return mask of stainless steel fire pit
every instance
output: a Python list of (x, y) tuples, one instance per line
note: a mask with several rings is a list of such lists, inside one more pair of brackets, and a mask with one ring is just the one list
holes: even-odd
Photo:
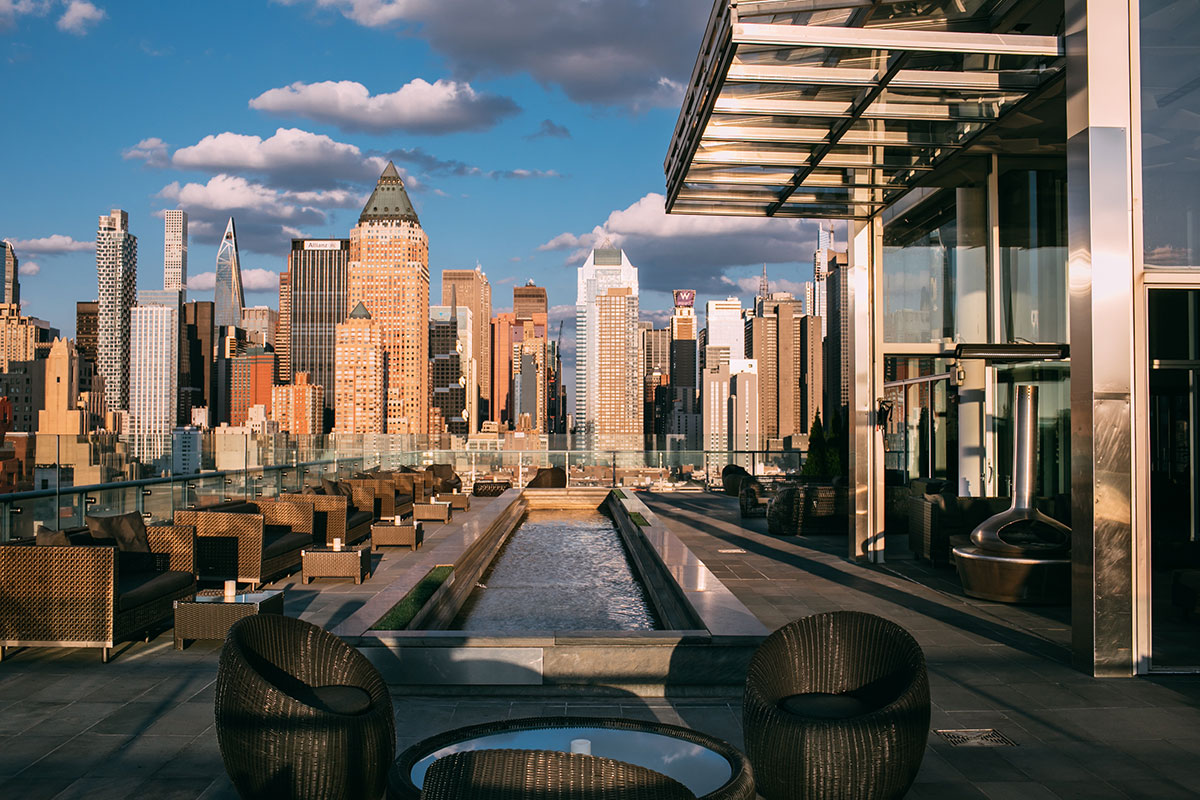
[(954, 548), (955, 563), (966, 594), (973, 597), (1001, 602), (1037, 604), (1059, 604), (1068, 602), (1070, 585), (1070, 529), (1037, 509), (1034, 505), (1037, 459), (1037, 387), (1030, 385), (1017, 386), (1012, 505), (1009, 509), (986, 520), (971, 533), (972, 544)]

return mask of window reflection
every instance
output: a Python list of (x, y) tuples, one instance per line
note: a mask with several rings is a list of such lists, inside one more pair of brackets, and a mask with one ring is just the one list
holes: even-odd
[(999, 178), (999, 204), (998, 213), (1001, 256), (1001, 299), (1003, 311), (1000, 340), (1010, 342), (1068, 343), (1066, 179), (1065, 170), (1052, 168), (1027, 169), (1014, 167), (1002, 171)]
[(1200, 4), (1194, 0), (1140, 0), (1142, 141), (1144, 214), (1144, 261), (1150, 267), (1200, 267), (1197, 238), (1200, 234)]

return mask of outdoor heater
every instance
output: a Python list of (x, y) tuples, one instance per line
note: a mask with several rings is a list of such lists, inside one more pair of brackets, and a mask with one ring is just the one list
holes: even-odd
[(955, 563), (966, 595), (982, 599), (1010, 603), (1059, 604), (1068, 602), (1070, 586), (1070, 529), (1037, 509), (1034, 504), (1037, 463), (1037, 424), (1038, 402), (1036, 385), (1019, 385), (1016, 390), (1016, 421), (1014, 439), (1013, 496), (1011, 508), (984, 521), (971, 534), (971, 544), (954, 548)]

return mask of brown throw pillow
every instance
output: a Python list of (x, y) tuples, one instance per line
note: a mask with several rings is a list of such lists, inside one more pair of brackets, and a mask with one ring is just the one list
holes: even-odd
[(96, 540), (106, 539), (113, 540), (119, 550), (131, 552), (150, 552), (144, 520), (139, 512), (130, 512), (125, 514), (100, 517), (87, 517), (86, 520), (89, 531)]
[(36, 545), (41, 546), (69, 546), (70, 542), (65, 531), (54, 531), (43, 528), (37, 531), (36, 536)]
[(326, 478), (322, 477), (320, 481), (325, 494), (331, 496), (335, 496), (341, 494), (337, 484), (333, 481)]

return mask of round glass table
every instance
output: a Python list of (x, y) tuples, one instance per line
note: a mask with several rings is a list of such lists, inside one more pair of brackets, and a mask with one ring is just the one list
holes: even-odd
[(744, 755), (727, 742), (686, 728), (655, 723), (614, 718), (566, 717), (540, 717), (501, 721), (452, 730), (426, 739), (405, 750), (398, 758), (389, 775), (389, 798), (418, 799), (427, 769), (438, 758), (458, 752), (489, 749), (517, 749), (580, 752), (641, 766), (671, 777), (705, 800), (753, 800), (755, 793), (750, 767)]

